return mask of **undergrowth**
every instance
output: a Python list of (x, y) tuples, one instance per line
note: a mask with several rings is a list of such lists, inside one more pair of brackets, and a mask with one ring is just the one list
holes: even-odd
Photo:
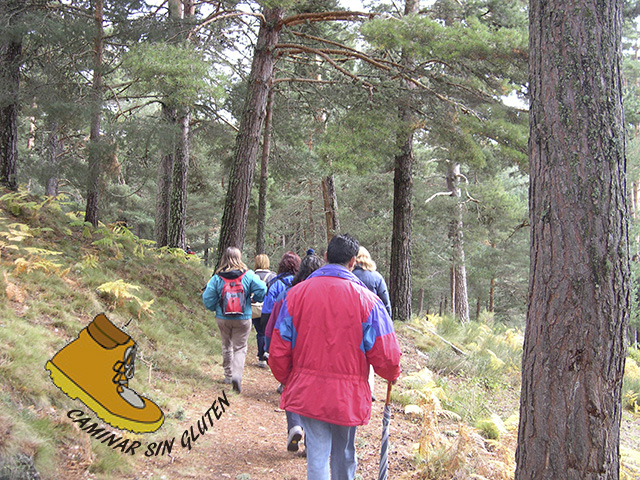
[[(484, 315), (489, 321), (462, 324), (449, 317), (429, 316), (425, 318), (416, 318), (405, 324), (397, 324), (398, 333), (412, 338), (428, 368), (401, 379), (402, 389), (394, 393), (394, 399), (404, 405), (406, 414), (415, 415), (421, 420), (421, 435), (415, 446), (415, 456), (420, 480), (441, 480), (465, 478), (486, 479), (510, 479), (514, 478), (519, 406), (520, 372), (523, 338), (521, 330), (492, 322), (490, 315)], [(640, 414), (639, 401), (640, 384), (639, 351), (631, 348), (626, 363), (623, 391), (623, 406), (633, 415)], [(620, 478), (626, 480), (640, 478), (640, 452), (621, 446)]]
[[(221, 365), (221, 349), (213, 317), (202, 307), (200, 290), (210, 274), (196, 257), (175, 249), (155, 249), (149, 241), (140, 239), (122, 225), (101, 225), (96, 229), (61, 200), (33, 198), (21, 192), (0, 196), (0, 382), (3, 386), (0, 400), (0, 476), (21, 469), (35, 469), (43, 479), (60, 478), (60, 472), (72, 466), (99, 479), (113, 478), (132, 470), (129, 458), (80, 432), (65, 415), (69, 409), (85, 407), (62, 393), (51, 381), (43, 366), (53, 355), (74, 338), (99, 313), (105, 312), (113, 323), (128, 333), (138, 344), (136, 372), (129, 386), (139, 393), (152, 398), (163, 410), (166, 418), (183, 419), (192, 390), (211, 381), (211, 370)], [(523, 332), (491, 321), (491, 315), (484, 315), (485, 321), (462, 325), (452, 319), (432, 316), (397, 325), (398, 334), (413, 340), (428, 368), (400, 379), (400, 388), (393, 390), (393, 400), (404, 405), (407, 414), (417, 416), (421, 424), (421, 434), (414, 447), (419, 479), (427, 480), (463, 478), (513, 479)], [(632, 349), (626, 366), (623, 393), (629, 415), (637, 414), (640, 388), (640, 354)], [(638, 452), (622, 447), (621, 479), (637, 478)], [(179, 435), (167, 421), (165, 436)]]
[(76, 408), (89, 412), (80, 402), (70, 400), (51, 381), (43, 366), (55, 353), (72, 340), (99, 313), (105, 313), (111, 321), (129, 334), (138, 344), (135, 376), (129, 386), (142, 395), (152, 398), (163, 409), (166, 418), (180, 415), (194, 387), (211, 378), (204, 373), (221, 362), (220, 341), (212, 335), (215, 325), (202, 306), (200, 290), (209, 275), (200, 260), (177, 249), (155, 249), (149, 241), (139, 239), (122, 225), (101, 225), (95, 228), (81, 220), (82, 214), (69, 210), (63, 199), (39, 199), (20, 192), (0, 196), (0, 383), (4, 386), (0, 401), (0, 430), (9, 434), (0, 437), (0, 474), (15, 478), (34, 468), (43, 479), (60, 478), (61, 469), (70, 464), (89, 470), (98, 478), (110, 478), (131, 468), (127, 457), (78, 431), (66, 416), (66, 411)]

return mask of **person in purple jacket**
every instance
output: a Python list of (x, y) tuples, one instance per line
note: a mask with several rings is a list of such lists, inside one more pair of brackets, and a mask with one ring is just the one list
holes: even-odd
[(357, 426), (367, 424), (371, 415), (371, 391), (367, 380), (370, 364), (382, 378), (392, 382), (399, 378), (401, 353), (391, 319), (381, 300), (352, 273), (359, 247), (358, 241), (348, 235), (338, 235), (331, 238), (325, 257), (328, 264), (313, 272), (307, 279), (289, 290), (277, 316), (270, 348), (269, 365), (275, 377), (285, 386), (281, 398), (281, 408), (299, 415), (305, 433), (307, 480), (354, 479), (356, 470), (355, 434)]

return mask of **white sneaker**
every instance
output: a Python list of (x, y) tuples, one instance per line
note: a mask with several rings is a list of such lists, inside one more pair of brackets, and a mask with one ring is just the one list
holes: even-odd
[(267, 368), (267, 362), (263, 360), (259, 360), (261, 361), (258, 361), (258, 367), (261, 368)]

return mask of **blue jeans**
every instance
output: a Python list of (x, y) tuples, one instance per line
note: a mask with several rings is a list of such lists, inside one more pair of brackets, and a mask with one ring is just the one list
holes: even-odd
[(354, 480), (357, 464), (357, 459), (355, 449), (355, 443), (356, 427), (349, 427), (332, 424), (302, 416), (300, 416), (301, 423), (305, 433), (305, 444), (307, 456), (307, 480)]
[(287, 423), (287, 432), (288, 432), (295, 426), (302, 426), (301, 420), (299, 415), (296, 413), (285, 411), (286, 415)]

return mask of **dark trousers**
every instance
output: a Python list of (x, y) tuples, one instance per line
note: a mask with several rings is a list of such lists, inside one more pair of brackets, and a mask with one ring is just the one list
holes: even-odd
[(260, 361), (265, 360), (264, 356), (265, 350), (265, 327), (262, 323), (260, 318), (253, 318), (252, 323), (256, 330), (256, 335), (258, 351), (258, 360)]

